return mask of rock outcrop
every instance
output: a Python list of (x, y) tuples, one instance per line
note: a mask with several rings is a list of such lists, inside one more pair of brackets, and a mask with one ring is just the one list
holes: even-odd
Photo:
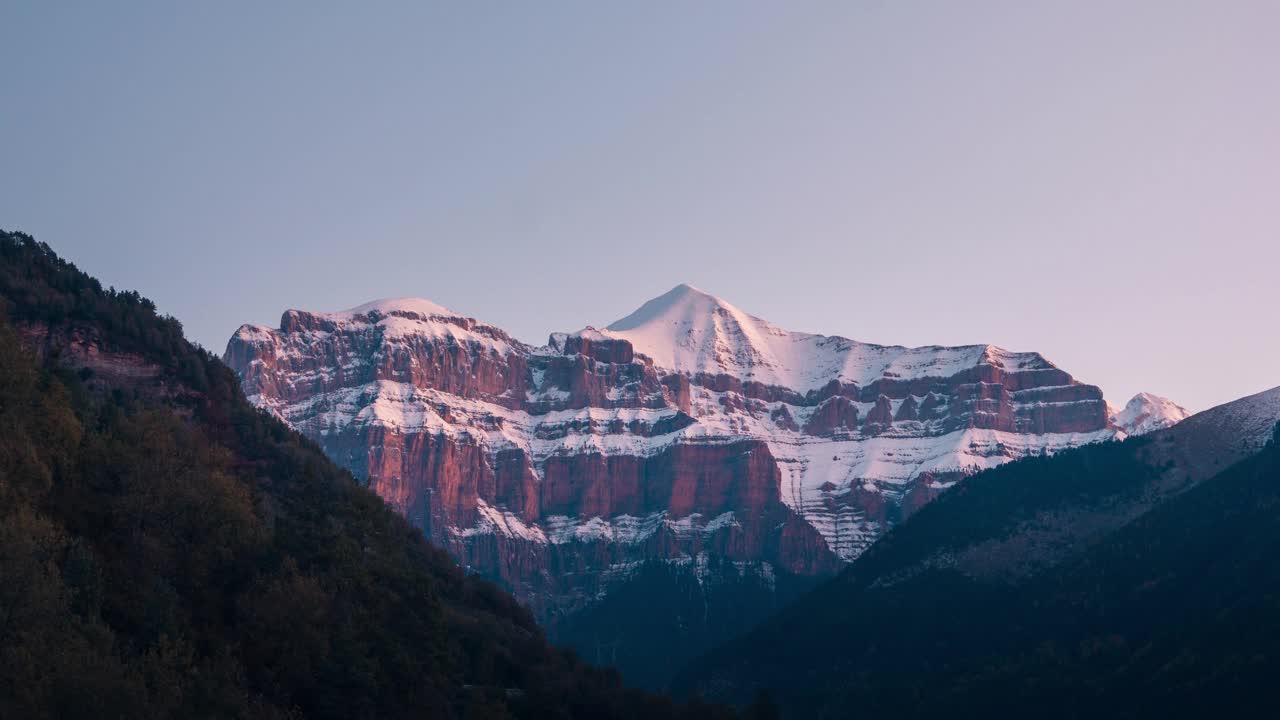
[(968, 474), (1019, 458), (1115, 437), (1100, 389), (1082, 384), (1035, 353), (1013, 353), (991, 346), (903, 348), (872, 345), (841, 338), (787, 332), (694, 288), (680, 286), (605, 329), (553, 335), (542, 348), (523, 344), (499, 329), (422, 300), (380, 301), (337, 314), (288, 310), (277, 329), (246, 325), (231, 338), (225, 355), (251, 400), (305, 433), (468, 567), (505, 583), (552, 628), (601, 603), (647, 563), (686, 569), (699, 583), (716, 581), (705, 568), (725, 568), (773, 588), (781, 577), (818, 578), (831, 574), (904, 516)]

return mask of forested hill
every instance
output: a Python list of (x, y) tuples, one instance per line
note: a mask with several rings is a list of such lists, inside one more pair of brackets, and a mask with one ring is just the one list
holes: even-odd
[(714, 717), (722, 711), (698, 703), (676, 708), (666, 699), (624, 689), (615, 673), (591, 667), (548, 645), (526, 611), (493, 585), (465, 575), (444, 555), (307, 441), (246, 403), (232, 374), (217, 359), (183, 339), (181, 326), (136, 293), (111, 291), (23, 233), (0, 234), (0, 638), (0, 717), (185, 718), (605, 718)]
[(1025, 459), (976, 476), (931, 504), (878, 543), (838, 578), (686, 670), (677, 685), (726, 698), (747, 697), (760, 686), (771, 686), (785, 718), (1037, 717), (1067, 718), (1276, 717), (1280, 704), (1280, 563), (1280, 387), (1199, 414), (1172, 428), (1129, 441), (1083, 447), (1052, 457)]

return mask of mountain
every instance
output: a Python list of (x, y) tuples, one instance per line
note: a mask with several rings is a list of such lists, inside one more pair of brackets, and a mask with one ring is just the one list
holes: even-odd
[(1280, 544), (1280, 387), (1193, 416), (1170, 428), (1120, 442), (1081, 447), (1049, 457), (1024, 459), (974, 476), (891, 531), (836, 578), (748, 633), (691, 664), (675, 683), (679, 689), (739, 702), (768, 687), (787, 717), (1136, 717), (1273, 716), (1280, 704), (1271, 679), (1280, 667), (1280, 572), (1273, 561)]
[(337, 313), (288, 310), (276, 328), (246, 324), (230, 339), (224, 358), (240, 377), (250, 400), (303, 433), (469, 568), (508, 587), (560, 639), (644, 684), (662, 685), (677, 662), (747, 627), (854, 559), (884, 532), (961, 479), (985, 467), (1117, 437), (1099, 388), (1080, 383), (1038, 354), (1009, 352), (990, 345), (906, 348), (786, 331), (695, 288), (682, 284), (607, 327), (555, 334), (540, 348), (521, 343), (499, 328), (422, 299), (383, 300)]
[(1128, 435), (1140, 435), (1169, 427), (1187, 418), (1190, 412), (1166, 398), (1146, 393), (1138, 393), (1120, 410), (1110, 412), (1110, 421)]
[(461, 571), (450, 558), (310, 442), (246, 402), (230, 369), (183, 338), (181, 326), (137, 293), (109, 290), (21, 232), (0, 234), (0, 718), (482, 718), (723, 717), (724, 711), (699, 702), (679, 709), (666, 700), (622, 687), (616, 672), (596, 669), (549, 645), (529, 613), (491, 583)]

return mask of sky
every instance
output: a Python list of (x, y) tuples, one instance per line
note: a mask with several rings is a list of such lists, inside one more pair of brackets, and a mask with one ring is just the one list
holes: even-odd
[(994, 343), (1012, 350), (1035, 350), (1119, 403), (1140, 390), (1165, 395), (1195, 411), (1280, 384), (1280, 42), (1280, 3), (1232, 1), (895, 2), (189, 3), (17, 2), (0, 5), (0, 228), (29, 232), (107, 284), (141, 291), (215, 353), (242, 322), (276, 324), (284, 309), (339, 310), (379, 297), (422, 296), (541, 345), (550, 332), (605, 325), (681, 282), (696, 285), (783, 327), (887, 344)]

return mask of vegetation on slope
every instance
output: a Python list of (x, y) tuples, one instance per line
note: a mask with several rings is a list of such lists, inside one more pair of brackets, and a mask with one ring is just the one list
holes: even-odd
[[(1173, 717), (1276, 714), (1280, 695), (1271, 679), (1280, 668), (1280, 564), (1280, 428), (1276, 439), (1259, 453), (1180, 494), (1172, 495), (1079, 548), (1034, 542), (1033, 517), (1082, 524), (1143, 494), (1156, 471), (1138, 458), (1151, 442), (1143, 439), (1081, 448), (1054, 457), (1023, 460), (976, 477), (926, 508), (889, 535), (842, 575), (747, 635), (695, 663), (678, 681), (681, 689), (699, 688), (721, 698), (740, 699), (762, 687), (771, 687), (785, 717)], [(1021, 572), (983, 574), (951, 561), (972, 548), (1020, 550), (1033, 557), (1000, 557), (997, 563)]]
[[(0, 717), (459, 718), (715, 717), (724, 710), (695, 702), (678, 709), (665, 699), (625, 689), (614, 672), (593, 668), (548, 645), (527, 612), (493, 585), (465, 575), (443, 554), (306, 440), (245, 402), (233, 374), (211, 355), (183, 340), (181, 326), (136, 293), (110, 291), (23, 233), (4, 233), (0, 240), (0, 413)], [(90, 364), (59, 356), (59, 342), (90, 342), (100, 358), (127, 357), (154, 372), (135, 383), (96, 373)], [(43, 338), (39, 354), (22, 345), (33, 336)]]

